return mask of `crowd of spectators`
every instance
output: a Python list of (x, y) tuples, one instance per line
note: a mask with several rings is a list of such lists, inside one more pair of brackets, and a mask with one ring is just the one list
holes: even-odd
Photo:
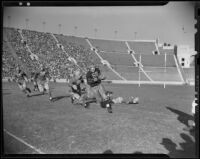
[[(78, 67), (72, 62), (68, 60), (69, 56), (73, 57), (77, 62), (79, 66), (85, 70), (87, 66), (93, 62), (90, 57), (91, 51), (87, 49), (80, 45), (73, 43), (69, 43), (64, 37), (57, 40), (63, 45), (66, 52), (63, 51), (61, 47), (58, 47), (57, 43), (50, 33), (45, 33), (34, 31), (22, 30), (23, 41), (17, 29), (13, 28), (4, 28), (6, 32), (7, 39), (13, 48), (17, 56), (22, 63), (28, 70), (29, 74), (34, 71), (38, 71), (41, 65), (41, 64), (47, 67), (50, 73), (50, 76), (54, 79), (68, 78), (73, 69)], [(3, 57), (4, 63), (10, 63), (3, 66), (4, 74), (3, 72), (3, 77), (9, 77), (13, 75), (14, 71), (16, 65), (13, 59), (14, 59), (8, 48), (4, 47), (7, 45), (4, 45), (3, 52)], [(36, 59), (31, 59), (31, 54), (27, 49), (26, 45), (28, 46), (32, 53), (38, 56), (38, 60)]]
[[(82, 45), (80, 45), (74, 42), (75, 43), (71, 42), (68, 42), (68, 40), (66, 36), (60, 35), (58, 35), (56, 36), (60, 44), (61, 43), (63, 45), (65, 50), (69, 56), (73, 57), (78, 63), (78, 65), (82, 67), (83, 68), (87, 68), (90, 64), (94, 63), (93, 59), (90, 57), (92, 57), (91, 54), (92, 54), (91, 50), (90, 50)], [(84, 40), (83, 38), (82, 40)]]
[(10, 52), (7, 45), (6, 46), (6, 41), (3, 40), (3, 46), (2, 61), (2, 77), (11, 77), (13, 76), (15, 72), (15, 68), (17, 67), (17, 62), (16, 60)]
[(27, 69), (28, 73), (27, 71), (28, 74), (33, 71), (37, 69), (38, 68), (38, 64), (39, 64), (37, 60), (32, 60), (30, 56), (30, 52), (28, 51), (24, 42), (23, 42), (21, 37), (20, 36), (19, 31), (18, 33), (17, 29), (6, 28), (7, 42), (9, 42), (14, 50), (17, 56), (22, 63)]

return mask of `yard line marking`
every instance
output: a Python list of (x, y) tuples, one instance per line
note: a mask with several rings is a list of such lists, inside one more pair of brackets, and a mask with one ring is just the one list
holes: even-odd
[(5, 132), (9, 135), (16, 139), (17, 140), (21, 142), (27, 146), (34, 150), (40, 154), (45, 154), (45, 153), (31, 145), (26, 142), (20, 138), (9, 132), (5, 129), (4, 128), (4, 132)]

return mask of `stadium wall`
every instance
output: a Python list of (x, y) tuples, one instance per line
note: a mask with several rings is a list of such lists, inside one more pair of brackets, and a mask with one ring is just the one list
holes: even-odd
[[(183, 82), (169, 81), (163, 81), (165, 82), (161, 81), (132, 81), (116, 80), (104, 80), (103, 83), (121, 84), (135, 84), (140, 85), (144, 84), (153, 85), (182, 85), (186, 84)], [(56, 79), (56, 82), (61, 83), (65, 83), (67, 82), (66, 79)], [(3, 77), (2, 82), (7, 82), (12, 78), (7, 77), (5, 78), (4, 79)], [(193, 82), (188, 82), (187, 84), (193, 86), (196, 84)], [(49, 81), (53, 82), (55, 81), (51, 80)]]

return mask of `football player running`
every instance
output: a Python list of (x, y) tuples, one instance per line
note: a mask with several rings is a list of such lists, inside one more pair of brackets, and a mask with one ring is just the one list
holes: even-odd
[(27, 87), (26, 82), (27, 84), (28, 80), (26, 73), (23, 71), (18, 67), (16, 69), (17, 72), (14, 77), (15, 81), (17, 82), (19, 87), (22, 92), (26, 94), (27, 97), (30, 97), (31, 90)]
[(48, 71), (43, 65), (42, 68), (40, 72), (38, 73), (37, 77), (37, 81), (39, 92), (43, 93), (44, 94), (45, 92), (48, 93), (49, 97), (49, 100), (52, 101), (52, 97), (51, 92), (49, 86), (50, 76)]
[(106, 107), (109, 113), (113, 113), (112, 112), (111, 102), (106, 94), (105, 89), (101, 83), (103, 79), (104, 81), (105, 79), (105, 77), (101, 75), (101, 70), (93, 65), (91, 65), (89, 69), (89, 70), (86, 75), (87, 85), (87, 97), (90, 98), (95, 98), (98, 104), (99, 103), (102, 107)]

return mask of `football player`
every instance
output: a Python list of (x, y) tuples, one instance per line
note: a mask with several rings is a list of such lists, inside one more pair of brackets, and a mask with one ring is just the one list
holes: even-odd
[(39, 91), (38, 85), (37, 82), (37, 78), (39, 73), (33, 72), (31, 74), (31, 80), (33, 83), (34, 87), (33, 91)]
[(101, 75), (101, 70), (93, 65), (91, 65), (89, 69), (89, 70), (86, 75), (87, 85), (87, 97), (90, 98), (96, 98), (98, 104), (99, 103), (103, 108), (105, 105), (109, 113), (112, 113), (112, 109), (110, 100), (109, 99), (106, 94), (105, 89), (101, 83), (103, 79), (104, 81), (105, 79), (105, 77)]
[(121, 103), (126, 104), (138, 104), (139, 102), (139, 98), (137, 97), (132, 97), (132, 96), (127, 99), (129, 100), (126, 100), (122, 97), (113, 98), (113, 96), (112, 92), (106, 92), (106, 94), (110, 100), (110, 102), (111, 100), (113, 104), (123, 104)]
[(70, 88), (71, 100), (72, 104), (74, 104), (75, 100), (77, 104), (83, 104), (83, 100), (82, 91), (81, 84), (84, 84), (84, 80), (80, 70), (78, 69), (79, 70), (75, 70), (72, 74), (70, 79), (69, 80), (69, 84), (68, 84)]
[(22, 92), (26, 94), (27, 97), (30, 97), (31, 90), (27, 87), (26, 82), (27, 84), (28, 80), (26, 73), (22, 71), (18, 66), (16, 69), (17, 72), (14, 77), (15, 81), (17, 82), (19, 87)]
[(45, 92), (48, 93), (49, 97), (49, 100), (52, 101), (52, 97), (51, 92), (49, 88), (49, 86), (50, 76), (48, 71), (43, 65), (42, 68), (40, 72), (38, 73), (37, 77), (37, 81), (39, 92), (43, 93), (44, 94)]

